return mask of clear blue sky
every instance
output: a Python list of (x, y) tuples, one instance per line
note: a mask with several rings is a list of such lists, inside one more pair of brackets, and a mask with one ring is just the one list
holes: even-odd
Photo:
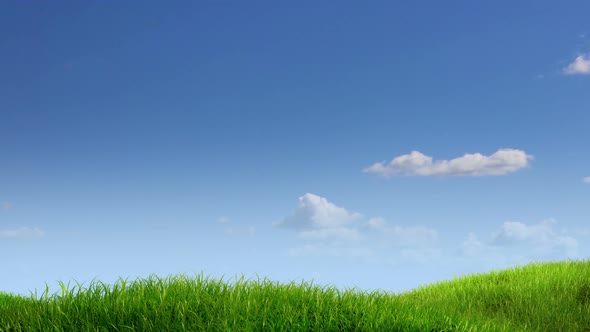
[(93, 278), (108, 283), (124, 278), (200, 273), (229, 281), (243, 274), (248, 278), (263, 277), (282, 282), (306, 280), (319, 285), (397, 292), (471, 273), (478, 273), (538, 261), (590, 258), (590, 33), (590, 2), (520, 1), (413, 1), (225, 1), (3, 1), (0, 5), (0, 233), (0, 290), (26, 295), (33, 289), (59, 291), (56, 281), (89, 283)]

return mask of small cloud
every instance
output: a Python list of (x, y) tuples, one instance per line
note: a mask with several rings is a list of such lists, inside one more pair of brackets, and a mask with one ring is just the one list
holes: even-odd
[(363, 217), (358, 213), (350, 212), (343, 208), (335, 205), (324, 198), (307, 192), (304, 196), (299, 197), (299, 203), (295, 210), (295, 215), (285, 218), (281, 221), (273, 223), (273, 225), (282, 227), (293, 228), (297, 230), (305, 230), (323, 228), (335, 228), (349, 225)]
[(526, 154), (523, 150), (509, 149), (501, 149), (490, 156), (486, 156), (479, 153), (471, 154), (465, 154), (464, 156), (450, 160), (442, 160), (433, 162), (433, 158), (423, 154), (418, 151), (413, 151), (409, 154), (399, 156), (395, 158), (388, 164), (384, 162), (376, 163), (371, 166), (364, 169), (363, 172), (368, 173), (376, 173), (386, 177), (400, 174), (405, 175), (430, 176), (435, 175), (468, 176), (504, 175), (528, 166), (528, 161), (533, 159), (533, 156)]
[(13, 208), (14, 206), (11, 202), (3, 201), (5, 202), (0, 202), (0, 209), (5, 210), (7, 210)]
[(583, 178), (583, 182), (586, 183), (590, 183), (590, 176)]
[(582, 55), (576, 57), (576, 59), (565, 68), (563, 70), (564, 73), (569, 75), (580, 74), (590, 74), (590, 54), (586, 55), (588, 56)]
[(44, 232), (38, 228), (21, 227), (21, 228), (13, 230), (0, 230), (0, 238), (37, 238), (42, 237), (44, 236)]

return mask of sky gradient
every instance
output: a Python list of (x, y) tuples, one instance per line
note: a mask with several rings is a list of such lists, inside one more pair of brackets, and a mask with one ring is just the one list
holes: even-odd
[(371, 1), (207, 1), (78, 1), (5, 1), (0, 4), (0, 186), (0, 291), (29, 295), (31, 290), (59, 292), (57, 281), (88, 284), (93, 278), (111, 284), (117, 279), (199, 273), (226, 280), (242, 275), (284, 282), (305, 280), (320, 285), (397, 292), (467, 274), (481, 273), (533, 262), (590, 258), (590, 39), (589, 2), (524, 1), (520, 2), (427, 1), (415, 2)]

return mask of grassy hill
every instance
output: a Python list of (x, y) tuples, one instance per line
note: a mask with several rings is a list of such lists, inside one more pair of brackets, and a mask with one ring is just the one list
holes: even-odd
[(62, 293), (49, 296), (48, 288), (40, 299), (0, 293), (0, 332), (35, 331), (299, 331), (590, 331), (590, 261), (569, 261), (564, 262), (534, 263), (510, 269), (471, 275), (421, 287), (406, 293), (364, 292), (354, 289), (341, 290), (304, 283), (281, 284), (267, 280), (245, 281), (243, 277), (232, 284), (204, 278), (202, 274), (189, 278), (183, 275), (161, 279), (155, 276), (130, 282), (120, 279), (113, 287), (94, 281), (86, 288), (69, 288), (60, 283)]

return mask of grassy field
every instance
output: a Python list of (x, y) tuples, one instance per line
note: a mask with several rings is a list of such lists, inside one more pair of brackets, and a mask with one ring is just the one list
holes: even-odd
[(466, 276), (422, 287), (397, 295), (384, 292), (363, 292), (355, 288), (342, 291), (335, 288), (315, 286), (311, 283), (291, 284), (274, 283), (268, 280), (244, 281), (243, 277), (231, 283), (204, 278), (202, 273), (190, 279), (184, 275), (163, 279), (153, 276), (130, 283), (122, 279), (112, 286), (93, 281), (87, 288), (66, 286), (60, 282), (61, 292), (50, 296), (47, 288), (40, 298), (33, 294), (29, 297), (0, 293), (0, 332), (33, 331), (296, 331), (554, 331), (590, 331), (590, 261), (568, 261), (564, 262), (536, 263), (510, 269)]

